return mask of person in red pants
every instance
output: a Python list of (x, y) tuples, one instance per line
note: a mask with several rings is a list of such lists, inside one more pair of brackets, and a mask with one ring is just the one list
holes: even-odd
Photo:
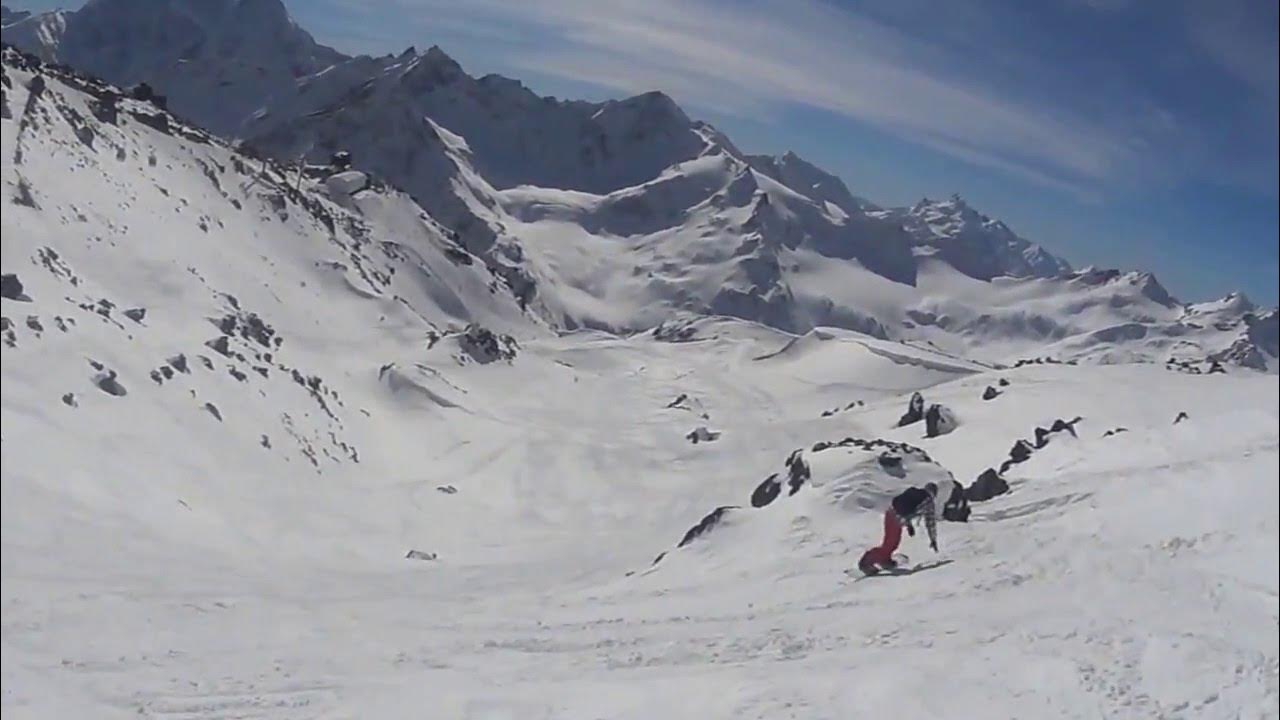
[(931, 548), (937, 553), (935, 504), (938, 490), (936, 483), (929, 482), (922, 488), (910, 488), (894, 497), (884, 516), (884, 537), (881, 544), (866, 551), (859, 562), (859, 569), (868, 574), (873, 574), (882, 569), (892, 569), (897, 565), (892, 556), (900, 545), (902, 528), (906, 527), (909, 535), (914, 536), (913, 520), (923, 517)]

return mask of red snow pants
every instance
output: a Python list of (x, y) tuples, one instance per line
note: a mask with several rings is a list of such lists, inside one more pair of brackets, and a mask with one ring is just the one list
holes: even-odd
[(893, 509), (887, 509), (884, 515), (884, 536), (881, 544), (866, 551), (860, 561), (859, 565), (882, 565), (892, 562), (892, 555), (899, 548), (902, 532), (902, 525), (897, 515)]

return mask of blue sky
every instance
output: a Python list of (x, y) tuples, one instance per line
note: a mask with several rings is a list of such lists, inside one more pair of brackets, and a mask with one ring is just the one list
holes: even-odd
[(1091, 264), (1153, 270), (1183, 300), (1207, 299), (1240, 288), (1260, 303), (1276, 304), (1278, 291), (1277, 143), (1277, 4), (1276, 0), (525, 0), (285, 0), (295, 18), (321, 41), (347, 52), (378, 54), (438, 44), (476, 75), (495, 72), (520, 79), (541, 94), (597, 100), (661, 88), (694, 116), (714, 123), (747, 152), (779, 153), (789, 149), (844, 178), (853, 192), (885, 205), (959, 193), (976, 207), (1079, 266)]

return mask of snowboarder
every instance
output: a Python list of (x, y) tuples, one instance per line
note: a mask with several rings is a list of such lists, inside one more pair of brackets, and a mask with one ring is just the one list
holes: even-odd
[(899, 546), (904, 524), (909, 535), (914, 537), (915, 531), (911, 521), (923, 517), (931, 548), (937, 553), (936, 528), (936, 499), (939, 487), (930, 481), (923, 489), (914, 487), (908, 489), (893, 498), (890, 508), (886, 509), (884, 516), (884, 537), (880, 545), (866, 551), (859, 562), (859, 569), (868, 574), (873, 574), (882, 569), (893, 569), (898, 565), (892, 556)]

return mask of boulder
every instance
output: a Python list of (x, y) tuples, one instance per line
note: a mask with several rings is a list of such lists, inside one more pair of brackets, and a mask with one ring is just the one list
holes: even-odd
[(781, 482), (778, 478), (778, 474), (775, 472), (758, 485), (751, 495), (751, 503), (752, 507), (757, 508), (765, 507), (772, 502), (780, 495), (781, 489)]
[(1189, 420), (1189, 415), (1184, 411), (1180, 411), (1174, 419), (1173, 424), (1175, 425), (1185, 420)]
[(989, 500), (994, 497), (1007, 493), (1010, 489), (1008, 484), (995, 469), (987, 468), (965, 491), (965, 497), (970, 502), (981, 502)]
[(987, 386), (983, 392), (982, 399), (986, 401), (992, 400), (999, 396), (1001, 393), (992, 386)]
[(939, 404), (932, 404), (925, 413), (926, 429), (926, 437), (933, 438), (952, 432), (958, 425), (956, 418), (949, 408)]
[(1037, 449), (1044, 448), (1047, 444), (1050, 431), (1042, 427), (1035, 427), (1034, 434), (1035, 439), (1034, 446)]
[(795, 450), (788, 458), (785, 464), (788, 470), (788, 479), (789, 495), (794, 495), (800, 488), (803, 484), (811, 478), (811, 470), (809, 464), (803, 459), (801, 450)]
[(7, 299), (24, 302), (31, 302), (31, 298), (24, 293), (24, 287), (16, 274), (12, 273), (4, 273), (0, 278), (0, 297)]
[(952, 483), (952, 490), (943, 507), (942, 515), (944, 520), (955, 522), (967, 522), (971, 512), (968, 506), (968, 500), (966, 496), (966, 490), (959, 482)]
[(1014, 463), (1020, 463), (1024, 462), (1030, 458), (1034, 449), (1031, 445), (1024, 440), (1020, 439), (1013, 445), (1009, 453), (1009, 459)]
[(1000, 378), (997, 384), (1001, 387), (1006, 387), (1010, 385), (1009, 379), (1004, 378)]
[(1065, 421), (1061, 419), (1057, 419), (1050, 428), (1050, 432), (1054, 433), (1063, 432), (1069, 432), (1073, 437), (1077, 437), (1074, 425), (1082, 419), (1079, 416), (1070, 421)]
[(925, 404), (923, 396), (918, 392), (914, 392), (909, 399), (908, 408), (907, 412), (901, 417), (897, 424), (897, 427), (903, 427), (914, 423), (924, 419)]

